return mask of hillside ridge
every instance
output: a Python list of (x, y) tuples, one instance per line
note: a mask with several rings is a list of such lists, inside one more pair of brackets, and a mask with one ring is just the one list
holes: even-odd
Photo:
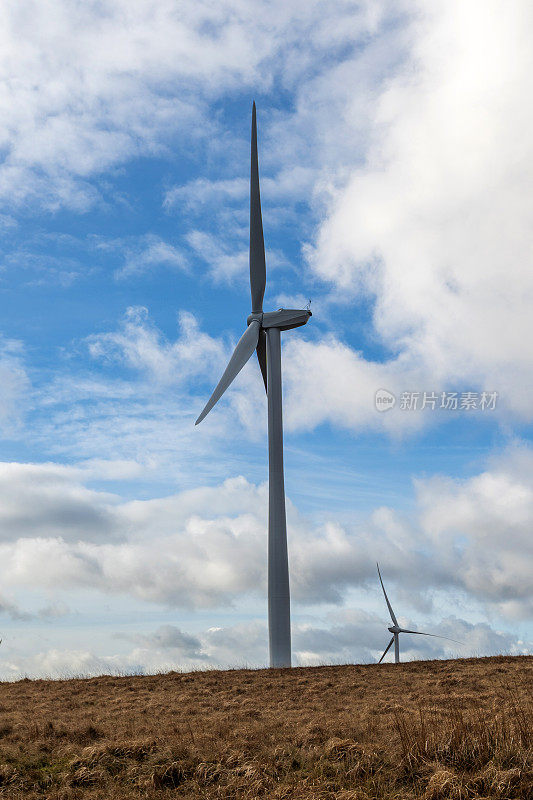
[(0, 685), (0, 792), (2, 796), (62, 800), (175, 797), (190, 798), (369, 800), (376, 798), (524, 798), (533, 798), (533, 656), (498, 656), (483, 658), (373, 665), (341, 665), (272, 670), (238, 669), (128, 676), (106, 676), (60, 680), (24, 680)]

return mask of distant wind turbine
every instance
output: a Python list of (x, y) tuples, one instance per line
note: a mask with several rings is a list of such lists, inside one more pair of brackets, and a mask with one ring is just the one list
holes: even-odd
[(399, 633), (404, 633), (428, 636), (444, 639), (460, 644), (462, 643), (452, 639), (434, 634), (400, 628), (398, 624), (397, 620), (386, 593), (379, 568), (379, 564), (377, 564), (378, 574), (385, 598), (393, 624), (388, 629), (393, 635), (380, 659), (378, 663), (382, 662), (385, 656), (394, 642), (395, 654), (395, 663), (400, 663), (399, 638)]
[(247, 319), (248, 327), (240, 339), (220, 380), (195, 424), (199, 424), (214, 406), (256, 350), (268, 400), (269, 505), (268, 536), (268, 607), (270, 667), (291, 667), (290, 601), (283, 461), (281, 347), (280, 332), (305, 325), (311, 315), (311, 310), (280, 309), (274, 312), (263, 312), (263, 300), (266, 283), (266, 268), (260, 197), (257, 146), (256, 108), (254, 101), (252, 111), (250, 205), (250, 275), (252, 312)]

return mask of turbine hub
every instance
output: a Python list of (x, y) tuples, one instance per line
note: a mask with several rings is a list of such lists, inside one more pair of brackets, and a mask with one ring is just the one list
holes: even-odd
[(248, 316), (247, 321), (247, 325), (249, 326), (253, 320), (258, 320), (262, 325), (263, 317), (263, 313), (262, 311), (260, 312), (253, 312)]
[(392, 626), (388, 628), (388, 631), (392, 633), (392, 634), (396, 634), (402, 631), (401, 630), (398, 626)]

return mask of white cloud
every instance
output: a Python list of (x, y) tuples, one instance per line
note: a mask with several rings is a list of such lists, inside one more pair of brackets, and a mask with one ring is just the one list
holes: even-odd
[(29, 613), (22, 610), (17, 603), (0, 595), (0, 614), (4, 614), (14, 620), (22, 621), (32, 618)]
[[(327, 336), (318, 341), (309, 341), (301, 335), (287, 338), (284, 344), (284, 379), (286, 386), (286, 399), (284, 413), (287, 431), (312, 429), (325, 422), (334, 426), (356, 431), (364, 429), (385, 430), (392, 434), (403, 433), (419, 429), (440, 415), (438, 411), (434, 413), (428, 410), (412, 412), (401, 410), (399, 403), (402, 391), (440, 390), (440, 386), (426, 382), (425, 376), (413, 365), (406, 364), (402, 359), (392, 362), (372, 362), (333, 335)], [(394, 408), (382, 413), (376, 411), (375, 396), (377, 389), (386, 389), (395, 395), (397, 402)]]
[(376, 31), (381, 12), (365, 2), (353, 5), (336, 2), (325, 21), (321, 2), (273, 3), (227, 0), (214, 6), (205, 2), (183, 3), (178, 10), (172, 0), (141, 0), (133, 4), (124, 0), (106, 0), (74, 6), (66, 0), (29, 1), (24, 4), (6, 0), (0, 45), (0, 70), (4, 78), (0, 104), (0, 143), (6, 155), (0, 176), (0, 194), (12, 203), (38, 199), (52, 209), (66, 204), (83, 211), (98, 198), (99, 186), (91, 182), (95, 175), (136, 156), (163, 152), (170, 139), (185, 135), (190, 150), (192, 140), (212, 134), (218, 123), (206, 114), (207, 103), (237, 89), (269, 90), (278, 77), (290, 89), (307, 74), (316, 72), (316, 64)]
[(5, 655), (6, 648), (4, 648), (4, 657), (0, 664), (0, 669), (3, 680), (18, 680), (25, 678), (66, 679), (76, 677), (84, 677), (111, 674), (138, 673), (143, 671), (140, 665), (126, 666), (126, 660), (113, 657), (98, 656), (89, 651), (77, 650), (60, 650), (54, 648), (31, 655), (24, 655), (17, 653)]
[[(420, 371), (406, 367), (401, 359), (394, 363), (370, 362), (333, 335), (311, 342), (300, 332), (285, 338), (283, 364), (285, 393), (284, 422), (287, 432), (313, 429), (324, 422), (351, 430), (369, 429), (384, 430), (392, 434), (417, 430), (440, 415), (453, 413), (427, 410), (414, 412), (401, 411), (399, 400), (402, 391), (426, 385)], [(131, 398), (147, 392), (152, 400), (155, 390), (175, 385), (185, 392), (184, 405), (201, 409), (227, 364), (235, 343), (226, 344), (202, 331), (196, 316), (182, 311), (179, 316), (180, 334), (175, 341), (168, 340), (152, 322), (145, 308), (135, 307), (128, 310), (118, 330), (90, 336), (87, 341), (91, 355), (101, 363), (125, 364), (137, 373), (132, 383), (116, 385), (127, 396), (125, 405), (131, 406)], [(207, 422), (211, 438), (226, 438), (228, 429), (233, 430), (236, 422), (240, 422), (248, 436), (257, 439), (257, 410), (264, 402), (264, 390), (254, 358), (249, 366), (242, 371)], [(380, 387), (393, 391), (398, 399), (396, 407), (386, 413), (377, 413), (375, 405), (375, 393)], [(167, 395), (164, 408), (158, 410), (159, 425), (168, 416), (177, 397)], [(210, 257), (204, 253), (207, 262), (224, 272), (221, 255)], [(103, 385), (93, 384), (88, 387), (89, 393), (102, 394)], [(206, 389), (202, 396), (192, 394), (196, 385)], [(164, 440), (164, 436), (152, 437), (153, 443)], [(248, 254), (236, 268), (243, 269)], [(84, 419), (84, 431), (91, 422)], [(210, 240), (209, 247), (215, 249), (214, 241)], [(80, 386), (77, 378), (74, 388)], [(432, 384), (431, 389), (441, 388)]]
[[(15, 680), (23, 676), (60, 678), (106, 674), (143, 674), (169, 671), (220, 668), (264, 667), (267, 663), (267, 628), (263, 622), (255, 621), (232, 626), (211, 628), (192, 636), (174, 625), (163, 625), (151, 632), (135, 634), (116, 634), (115, 639), (130, 641), (135, 645), (130, 652), (105, 655), (84, 650), (52, 649), (22, 656), (7, 640), (3, 643), (0, 661), (0, 675), (2, 679)], [(358, 609), (348, 609), (317, 624), (293, 623), (293, 662), (295, 666), (308, 666), (333, 663), (373, 663), (379, 659), (390, 637), (381, 619)], [(499, 654), (532, 654), (533, 642), (522, 641), (511, 634), (497, 630), (484, 623), (474, 625), (458, 618), (446, 618), (434, 628), (444, 635), (452, 631), (460, 634), (464, 642), (463, 647), (428, 637), (404, 635), (401, 640), (401, 661), (469, 656), (487, 656)]]
[(123, 266), (115, 272), (115, 278), (120, 279), (143, 274), (160, 266), (164, 266), (182, 271), (187, 271), (188, 267), (187, 261), (183, 253), (175, 247), (152, 234), (147, 234), (139, 241), (136, 249), (126, 248), (125, 262)]
[(181, 312), (179, 316), (180, 336), (174, 343), (166, 341), (159, 330), (155, 327), (149, 318), (147, 309), (143, 307), (133, 307), (128, 309), (119, 331), (92, 335), (87, 340), (90, 353), (96, 359), (112, 361), (123, 363), (149, 377), (151, 383), (155, 382), (160, 385), (181, 384), (198, 375), (212, 375), (215, 367), (219, 368), (224, 359), (224, 350), (221, 343), (201, 331), (195, 316), (187, 312)]
[[(40, 513), (42, 506), (46, 510), (47, 502), (38, 497), (33, 498), (33, 515), (27, 526), (27, 535), (23, 539), (19, 528), (17, 540), (0, 546), (5, 558), (3, 567), (7, 582), (13, 585), (39, 586), (51, 589), (59, 585), (66, 588), (89, 587), (101, 592), (131, 595), (145, 601), (189, 608), (211, 607), (232, 602), (234, 598), (257, 590), (263, 584), (265, 559), (264, 522), (259, 516), (257, 507), (260, 501), (264, 514), (264, 490), (252, 490), (255, 502), (254, 512), (235, 512), (235, 500), (243, 502), (243, 491), (236, 491), (231, 481), (222, 488), (222, 493), (233, 508), (233, 514), (211, 517), (212, 512), (201, 514), (213, 492), (207, 489), (195, 495), (195, 512), (184, 514), (180, 497), (152, 501), (127, 503), (113, 513), (113, 531), (98, 528), (99, 536), (107, 532), (105, 543), (91, 542), (91, 520), (85, 525), (83, 497), (76, 512), (59, 490), (55, 497), (55, 536), (50, 535), (48, 517)], [(99, 505), (93, 500), (93, 517), (103, 516), (106, 510), (105, 495)], [(241, 479), (237, 484), (246, 494), (247, 484)], [(191, 501), (187, 493), (183, 500), (186, 508)], [(13, 528), (5, 526), (6, 537)], [(12, 540), (17, 536), (13, 530)]]
[[(392, 389), (416, 378), (419, 389), (450, 383), (497, 390), (504, 408), (527, 418), (531, 411), (530, 390), (522, 384), (530, 364), (530, 203), (531, 117), (527, 103), (531, 54), (529, 46), (530, 12), (527, 2), (517, 2), (510, 13), (498, 0), (465, 4), (457, 0), (436, 9), (424, 3), (392, 5), (388, 3), (333, 4), (325, 20), (321, 3), (277, 4), (266, 16), (263, 3), (226, 2), (214, 9), (206, 4), (185, 4), (177, 16), (171, 1), (144, 0), (133, 7), (121, 1), (75, 8), (65, 2), (38, 4), (7, 3), (3, 53), (6, 77), (3, 100), (4, 191), (12, 202), (29, 194), (56, 206), (66, 202), (82, 208), (93, 201), (99, 188), (91, 183), (93, 176), (140, 153), (161, 152), (176, 131), (189, 140), (212, 133), (219, 121), (204, 122), (207, 106), (226, 93), (259, 84), (267, 92), (279, 78), (294, 98), (295, 113), (270, 110), (264, 126), (264, 201), (284, 204), (284, 214), (295, 199), (311, 199), (321, 224), (315, 250), (310, 255), (315, 275), (332, 283), (343, 297), (355, 291), (375, 298), (374, 334), (393, 356), (385, 365), (372, 362), (334, 342), (329, 353), (318, 347), (315, 380), (309, 370), (305, 381), (334, 399), (335, 414), (320, 413), (309, 392), (300, 424), (339, 420), (344, 427), (359, 428), (363, 423), (404, 430), (426, 424), (422, 417), (369, 414), (371, 393), (382, 385)], [(245, 199), (247, 178), (230, 175), (198, 178), (166, 192), (167, 207), (181, 201), (192, 211)], [(189, 246), (206, 261), (212, 274), (229, 280), (247, 269), (245, 247), (197, 228), (189, 234)], [(183, 270), (185, 257), (177, 247), (155, 239), (131, 253), (119, 274), (145, 271), (160, 263)], [(352, 375), (343, 398), (322, 356), (332, 355), (340, 370)], [(219, 142), (217, 155), (248, 143)], [(353, 401), (359, 384), (365, 397)]]
[(237, 178), (222, 180), (209, 180), (205, 178), (197, 178), (187, 183), (170, 189), (165, 193), (164, 204), (165, 208), (170, 209), (175, 206), (185, 205), (189, 211), (202, 212), (207, 204), (224, 204), (230, 201), (246, 202), (249, 191), (249, 181), (243, 178)]
[[(446, 570), (455, 570), (458, 582), (468, 593), (484, 597), (509, 616), (529, 617), (533, 608), (533, 598), (531, 594), (531, 560), (533, 553), (531, 542), (531, 521), (533, 514), (533, 460), (529, 451), (527, 468), (518, 475), (513, 473), (513, 459), (492, 466), (489, 470), (465, 481), (440, 477), (417, 482), (418, 500), (423, 528), (434, 549), (436, 556), (447, 561)], [(527, 467), (522, 452), (521, 465)]]
[(105, 540), (117, 533), (113, 531), (112, 508), (120, 498), (108, 493), (90, 491), (76, 479), (76, 470), (53, 464), (0, 463), (0, 540), (12, 541), (20, 537), (29, 538), (36, 536), (53, 539), (59, 535), (64, 539)]
[(341, 292), (375, 297), (374, 324), (377, 337), (393, 353), (392, 370), (402, 365), (407, 375), (415, 369), (434, 382), (462, 383), (499, 392), (504, 407), (523, 418), (531, 419), (531, 387), (525, 378), (531, 367), (533, 268), (530, 243), (533, 209), (530, 189), (533, 159), (533, 112), (524, 99), (529, 93), (533, 56), (530, 44), (533, 18), (527, 1), (514, 3), (511, 9), (499, 0), (466, 3), (457, 0), (444, 4), (413, 3), (414, 20), (405, 32), (410, 56), (377, 94), (365, 162), (353, 169), (343, 188), (332, 190), (328, 210), (310, 258), (315, 273)]
[[(240, 212), (240, 218), (247, 221), (249, 190), (249, 178), (215, 179), (198, 178), (168, 190), (165, 194), (164, 207), (169, 210), (175, 207), (184, 207), (189, 213), (204, 214), (208, 205), (211, 213), (216, 212), (223, 215), (232, 205), (236, 205)], [(280, 212), (288, 213), (288, 203), (302, 200), (306, 193), (312, 192), (316, 178), (316, 168), (298, 164), (291, 166), (281, 163), (278, 167), (275, 178), (261, 175), (261, 197), (263, 209), (267, 209), (269, 228)]]
[[(240, 465), (233, 471), (242, 471), (242, 451), (249, 447), (249, 439), (257, 441), (265, 432), (257, 427), (257, 409), (266, 406), (264, 388), (256, 362), (247, 366), (206, 423), (195, 428), (194, 421), (223, 372), (236, 342), (214, 338), (205, 332), (195, 316), (187, 312), (178, 314), (179, 332), (176, 338), (170, 338), (157, 329), (144, 307), (133, 307), (128, 310), (117, 329), (93, 335), (76, 346), (84, 352), (87, 346), (95, 365), (95, 370), (62, 374), (43, 386), (33, 398), (35, 410), (31, 420), (32, 436), (40, 442), (41, 451), (52, 457), (133, 463), (161, 472), (167, 485), (170, 474), (183, 485), (195, 485), (199, 474), (225, 476), (235, 463)], [(236, 442), (232, 432), (239, 419), (251, 435)], [(236, 445), (230, 452), (226, 447), (229, 436)], [(199, 472), (191, 471), (190, 465), (194, 461)]]
[(237, 275), (243, 274), (248, 267), (249, 256), (247, 247), (237, 250), (231, 245), (209, 233), (198, 230), (192, 230), (186, 236), (187, 242), (192, 249), (202, 260), (208, 264), (209, 272), (218, 279), (230, 281)]
[(202, 644), (199, 638), (183, 632), (178, 627), (168, 624), (159, 627), (153, 633), (145, 634), (117, 634), (117, 638), (131, 640), (140, 647), (147, 649), (158, 650), (170, 650), (175, 658), (179, 659), (204, 661), (204, 663), (209, 661), (209, 657), (202, 650)]
[[(308, 623), (295, 626), (293, 640), (295, 652), (298, 662), (304, 665), (330, 663), (366, 663), (376, 661), (381, 657), (390, 639), (388, 628), (390, 621), (359, 609), (350, 608), (332, 614), (320, 625)], [(487, 623), (471, 623), (456, 617), (448, 617), (436, 623), (420, 626), (408, 617), (400, 617), (401, 624), (411, 630), (422, 630), (435, 636), (425, 636), (404, 634), (400, 635), (400, 656), (402, 660), (466, 657), (478, 657), (502, 654), (530, 654), (533, 650), (533, 642), (524, 642), (511, 633), (496, 630)], [(394, 661), (394, 656), (390, 649), (385, 661)], [(455, 643), (446, 639), (456, 639)]]
[[(144, 602), (187, 608), (215, 608), (253, 597), (262, 599), (266, 591), (266, 543), (267, 485), (254, 486), (243, 478), (232, 478), (217, 486), (205, 487), (151, 500), (125, 502), (111, 494), (86, 488), (81, 481), (97, 472), (54, 465), (4, 465), (0, 471), (1, 517), (0, 569), (3, 587), (18, 589), (87, 588), (100, 593), (130, 596)], [(417, 482), (417, 507), (408, 517), (390, 508), (378, 508), (365, 520), (349, 525), (330, 520), (317, 526), (288, 503), (292, 595), (298, 604), (343, 604), (350, 590), (371, 586), (381, 605), (374, 564), (378, 559), (397, 612), (415, 607), (426, 613), (435, 605), (477, 602), (477, 607), (510, 619), (528, 618), (533, 602), (528, 568), (531, 555), (529, 528), (533, 499), (533, 460), (529, 454), (528, 473), (515, 474), (517, 460), (512, 452), (482, 473), (462, 481), (437, 476)], [(517, 459), (523, 468), (526, 458), (522, 451)]]

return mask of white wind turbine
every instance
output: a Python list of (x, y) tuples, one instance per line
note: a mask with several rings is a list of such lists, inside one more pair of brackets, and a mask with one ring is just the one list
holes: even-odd
[(250, 205), (250, 276), (252, 312), (247, 319), (247, 328), (238, 343), (225, 371), (195, 424), (199, 424), (214, 406), (252, 356), (256, 352), (267, 395), (268, 407), (269, 501), (268, 536), (268, 607), (270, 667), (291, 667), (290, 595), (284, 482), (281, 366), (281, 333), (305, 325), (312, 315), (309, 309), (279, 309), (273, 312), (263, 312), (263, 300), (266, 284), (266, 270), (260, 196), (257, 145), (256, 102), (252, 106)]
[(386, 593), (379, 568), (379, 564), (377, 564), (378, 574), (385, 598), (393, 624), (388, 629), (393, 635), (381, 657), (378, 663), (382, 662), (385, 656), (394, 642), (395, 654), (395, 663), (400, 663), (399, 638), (399, 633), (404, 633), (428, 636), (444, 639), (460, 644), (462, 643), (452, 639), (434, 634), (400, 628), (397, 620)]

